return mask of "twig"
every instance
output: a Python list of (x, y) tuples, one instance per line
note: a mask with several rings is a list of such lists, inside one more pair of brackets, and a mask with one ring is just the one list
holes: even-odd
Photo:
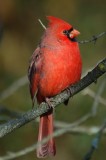
[[(85, 88), (82, 92), (83, 95), (88, 95), (93, 98), (97, 97), (96, 96), (96, 93), (93, 91), (88, 87), (89, 88)], [(106, 106), (106, 100), (100, 96), (98, 96), (98, 102)]]
[(24, 76), (22, 77), (15, 82), (10, 86), (8, 87), (10, 88), (8, 88), (1, 93), (0, 96), (0, 101), (2, 101), (7, 98), (20, 88), (22, 86), (28, 83), (28, 81), (27, 76)]
[(103, 32), (97, 35), (92, 36), (92, 38), (90, 40), (78, 41), (78, 43), (83, 44), (93, 42), (95, 43), (97, 40), (98, 39), (102, 37), (102, 36), (106, 34), (106, 32)]
[(16, 118), (20, 117), (21, 114), (22, 116), (22, 112), (17, 112), (7, 108), (3, 106), (1, 106), (0, 109), (0, 116), (1, 114), (6, 116), (7, 114), (7, 116)]
[(46, 27), (39, 18), (38, 20), (39, 22), (44, 29), (46, 29)]
[(99, 102), (99, 98), (105, 88), (106, 83), (106, 79), (105, 77), (102, 83), (101, 83), (95, 98), (93, 103), (92, 110), (92, 115), (95, 116), (97, 112), (97, 108), (99, 103), (97, 102)]
[[(90, 72), (83, 78), (77, 83), (69, 87), (67, 91), (67, 89), (65, 90), (61, 93), (53, 98), (50, 98), (51, 103), (54, 108), (68, 99), (82, 90), (88, 86), (92, 83), (96, 81), (97, 79), (98, 78), (106, 72), (106, 58), (104, 59)], [(42, 102), (39, 107), (40, 108), (35, 109), (35, 108), (28, 112), (22, 115), (21, 117), (14, 120), (12, 120), (4, 124), (0, 125), (0, 137), (2, 137), (11, 132), (17, 128), (18, 128), (33, 120), (44, 113), (48, 112), (50, 108), (49, 107), (47, 103), (43, 102)]]
[(98, 132), (96, 136), (92, 141), (91, 147), (87, 154), (85, 155), (84, 160), (90, 160), (92, 158), (94, 151), (98, 148), (101, 137), (103, 132), (106, 127), (106, 120), (105, 122), (102, 126)]

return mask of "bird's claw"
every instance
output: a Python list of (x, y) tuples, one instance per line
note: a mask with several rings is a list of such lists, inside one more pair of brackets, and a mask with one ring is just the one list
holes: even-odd
[(46, 96), (45, 100), (48, 105), (50, 109), (54, 109), (54, 108), (49, 98), (47, 97)]
[(72, 92), (70, 88), (68, 87), (66, 90), (68, 95), (69, 94), (71, 96), (72, 96)]

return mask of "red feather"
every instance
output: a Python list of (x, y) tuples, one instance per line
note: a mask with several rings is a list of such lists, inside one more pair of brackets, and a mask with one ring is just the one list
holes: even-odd
[[(49, 115), (45, 115), (40, 117), (39, 133), (38, 138), (38, 142), (39, 142), (43, 139), (49, 135), (52, 135), (53, 133), (53, 116), (51, 112)], [(42, 158), (48, 155), (50, 156), (54, 156), (56, 153), (55, 143), (53, 138), (51, 138), (46, 144), (40, 145), (38, 149), (37, 150), (37, 157)]]

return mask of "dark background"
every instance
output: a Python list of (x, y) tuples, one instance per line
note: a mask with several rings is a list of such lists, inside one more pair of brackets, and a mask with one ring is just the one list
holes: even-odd
[[(0, 94), (6, 89), (14, 82), (20, 78), (27, 74), (27, 71), (29, 63), (29, 59), (37, 45), (44, 30), (38, 22), (38, 17), (42, 20), (45, 25), (47, 25), (46, 15), (51, 15), (62, 18), (71, 24), (82, 33), (78, 38), (78, 40), (82, 40), (89, 39), (94, 35), (96, 35), (106, 30), (106, 1), (86, 0), (57, 0), (38, 0), (4, 0), (0, 2)], [(84, 155), (88, 150), (90, 146), (93, 136), (88, 135), (84, 134), (72, 134), (68, 133), (56, 138), (57, 154), (54, 158), (56, 160), (70, 160), (78, 160), (83, 159)], [(0, 140), (0, 156), (6, 155), (7, 151), (11, 151), (15, 152), (25, 148), (37, 142), (38, 124), (33, 121), (10, 134)], [(81, 92), (75, 96), (71, 99), (69, 105), (64, 107), (63, 105), (57, 108), (55, 114), (55, 119), (60, 120), (66, 122), (73, 122), (89, 112), (91, 110), (94, 100), (94, 99), (87, 95), (85, 97)], [(95, 43), (89, 43), (80, 45), (80, 48), (83, 61), (83, 73), (84, 73), (91, 69), (102, 59), (106, 56), (106, 50), (105, 46), (106, 42), (106, 37), (104, 36)], [(21, 87), (9, 97), (4, 99), (1, 99), (0, 102), (1, 107), (4, 106), (12, 110), (17, 111), (24, 112), (30, 110), (32, 105), (29, 92), (29, 88), (28, 83)], [(89, 119), (84, 125), (89, 126), (97, 126), (102, 124), (106, 116), (106, 105), (99, 103), (97, 113), (95, 117)], [(93, 156), (93, 160), (106, 160), (106, 137), (103, 136), (98, 149)], [(34, 151), (22, 157), (17, 158), (17, 160), (22, 160), (37, 159)], [(98, 89), (102, 83), (105, 76), (99, 79), (97, 85), (93, 84), (89, 87), (97, 94)], [(102, 97), (106, 98), (106, 86), (103, 92)], [(1, 121), (2, 123), (6, 121)]]

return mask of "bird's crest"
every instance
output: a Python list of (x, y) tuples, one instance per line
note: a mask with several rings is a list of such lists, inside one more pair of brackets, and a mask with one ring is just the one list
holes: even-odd
[(66, 26), (70, 28), (72, 26), (70, 24), (59, 18), (52, 16), (46, 16), (46, 17), (49, 22), (49, 26), (56, 25), (61, 25), (59, 26), (63, 25), (61, 26)]

